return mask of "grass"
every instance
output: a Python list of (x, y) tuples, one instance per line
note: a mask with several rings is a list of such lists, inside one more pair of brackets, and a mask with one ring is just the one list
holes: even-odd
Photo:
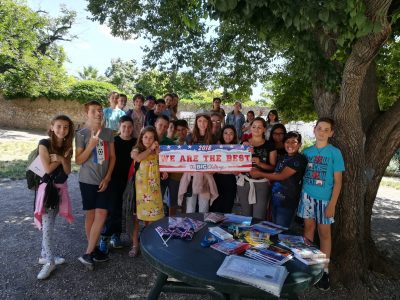
[(380, 184), (382, 186), (390, 187), (395, 189), (400, 190), (400, 180), (396, 180), (386, 177), (387, 178), (383, 178)]
[[(9, 178), (13, 180), (24, 179), (27, 166), (27, 160), (29, 153), (37, 147), (38, 143), (37, 141), (0, 141), (0, 178)], [(77, 172), (79, 169), (79, 165), (78, 167), (73, 160), (72, 165), (72, 172)]]

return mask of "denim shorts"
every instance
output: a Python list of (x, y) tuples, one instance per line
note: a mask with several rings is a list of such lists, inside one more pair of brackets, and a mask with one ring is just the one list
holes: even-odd
[(102, 192), (98, 192), (100, 186), (79, 182), (82, 200), (83, 210), (102, 209), (108, 209), (111, 200), (110, 186), (108, 186), (106, 190)]
[(319, 200), (313, 198), (303, 191), (302, 191), (297, 213), (298, 216), (305, 219), (314, 219), (317, 224), (330, 224), (334, 223), (334, 217), (328, 218), (325, 215), (325, 211), (330, 201)]

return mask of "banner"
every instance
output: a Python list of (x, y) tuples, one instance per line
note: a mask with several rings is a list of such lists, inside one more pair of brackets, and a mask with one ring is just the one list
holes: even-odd
[(160, 148), (159, 160), (160, 172), (219, 172), (223, 171), (232, 172), (249, 172), (252, 166), (251, 160), (252, 156), (249, 150), (250, 146), (238, 145), (161, 145)]

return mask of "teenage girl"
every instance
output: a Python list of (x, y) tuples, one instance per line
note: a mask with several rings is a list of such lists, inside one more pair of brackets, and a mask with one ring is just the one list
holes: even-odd
[(284, 138), (287, 132), (287, 131), (284, 125), (280, 123), (274, 125), (273, 126), (270, 133), (269, 141), (274, 144), (277, 151), (278, 157), (287, 154), (284, 144)]
[(279, 123), (279, 119), (277, 110), (270, 110), (267, 116), (267, 129), (265, 135), (266, 140), (269, 140), (270, 136), (270, 134), (271, 130), (274, 125)]
[(242, 136), (241, 140), (244, 141), (245, 141), (251, 138), (251, 124), (255, 117), (255, 115), (254, 111), (251, 110), (247, 112), (246, 116), (247, 118), (245, 123), (243, 124), (242, 129)]
[(39, 152), (39, 156), (46, 174), (53, 178), (59, 193), (60, 199), (59, 206), (55, 209), (45, 209), (44, 200), (45, 189), (47, 184), (43, 183), (39, 185), (36, 201), (34, 216), (35, 223), (39, 229), (42, 229), (43, 235), (41, 256), (38, 263), (44, 265), (37, 276), (38, 279), (44, 279), (48, 278), (57, 265), (65, 262), (64, 258), (55, 256), (53, 252), (53, 235), (55, 219), (57, 214), (63, 217), (69, 222), (73, 221), (71, 202), (68, 192), (67, 179), (71, 169), (72, 145), (74, 131), (74, 126), (70, 118), (64, 115), (59, 115), (52, 120), (48, 134), (50, 138), (40, 140), (38, 148)]
[(283, 141), (287, 154), (279, 157), (274, 173), (266, 173), (254, 168), (251, 173), (252, 177), (259, 178), (264, 178), (273, 181), (272, 188), (272, 221), (277, 224), (288, 228), (290, 227), (294, 218), (300, 198), (300, 194), (304, 172), (307, 164), (307, 158), (298, 152), (301, 146), (301, 136), (298, 132), (291, 131), (286, 134)]
[[(215, 173), (214, 177), (218, 190), (219, 195), (217, 199), (213, 202), (209, 210), (213, 212), (227, 213), (231, 213), (236, 195), (237, 190), (236, 177), (234, 173), (228, 172), (226, 173), (223, 172), (219, 173)], [(221, 138), (219, 142), (221, 144), (237, 144), (238, 140), (235, 128), (233, 125), (225, 125), (222, 130)]]
[(165, 172), (160, 176), (158, 159), (159, 147), (158, 135), (154, 127), (150, 126), (144, 128), (141, 132), (137, 143), (131, 152), (131, 156), (134, 161), (139, 164), (135, 176), (136, 206), (136, 215), (132, 240), (132, 248), (129, 253), (129, 256), (134, 257), (138, 255), (139, 247), (138, 237), (139, 231), (139, 220), (142, 220), (147, 225), (164, 217), (163, 204), (161, 193), (160, 178), (164, 180), (169, 175)]
[[(249, 174), (240, 174), (237, 184), (238, 184), (238, 195), (243, 215), (250, 216), (261, 219), (265, 219), (269, 204), (270, 194), (270, 186), (266, 179), (258, 179), (254, 178)], [(266, 121), (262, 117), (258, 117), (253, 120), (251, 130), (252, 137), (243, 143), (253, 147), (253, 153), (252, 157), (253, 167), (260, 169), (267, 172), (272, 172), (276, 166), (277, 153), (273, 144), (265, 140)]]
[[(189, 173), (184, 173), (183, 177), (182, 177), (179, 189), (179, 197), (178, 201), (180, 206), (182, 203), (182, 196), (185, 191), (187, 196), (186, 201), (186, 213), (192, 213), (196, 211), (197, 202), (198, 202), (199, 212), (209, 212), (210, 199), (212, 201), (219, 195), (212, 174), (205, 172), (191, 172)], [(192, 133), (187, 136), (186, 144), (190, 145), (199, 144), (215, 144), (216, 140), (212, 134), (212, 123), (209, 114), (205, 113), (201, 113), (196, 115), (194, 128)]]

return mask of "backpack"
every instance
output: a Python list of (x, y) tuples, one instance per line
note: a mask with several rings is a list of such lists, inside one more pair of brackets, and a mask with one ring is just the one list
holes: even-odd
[(28, 168), (36, 158), (39, 154), (38, 147), (32, 151), (28, 156), (27, 165), (26, 175), (27, 185), (28, 189), (33, 190), (37, 190), (40, 183), (41, 177), (32, 171), (28, 169)]

